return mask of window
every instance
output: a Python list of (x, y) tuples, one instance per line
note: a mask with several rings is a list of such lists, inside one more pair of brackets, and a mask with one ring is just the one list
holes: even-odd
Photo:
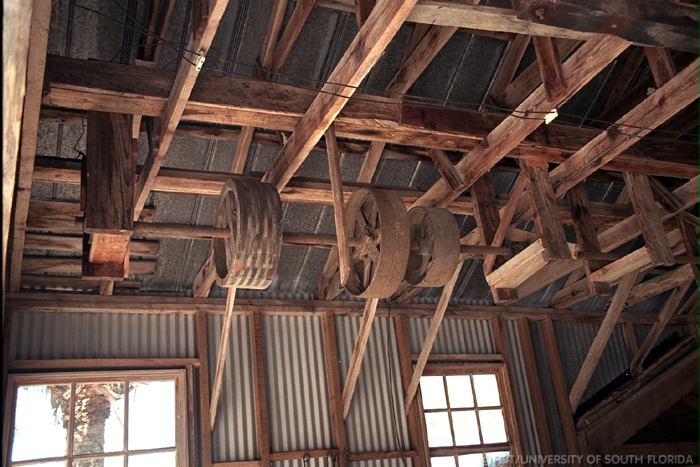
[(441, 371), (440, 366), (428, 367), (421, 378), (420, 387), (428, 444), (430, 451), (432, 467), (485, 467), (510, 465), (510, 455), (513, 450), (508, 421), (512, 419), (512, 410), (510, 404), (504, 398), (508, 392), (503, 389), (505, 372), (501, 367), (488, 371), (475, 367), (450, 365)]
[(183, 370), (156, 370), (152, 371), (56, 373), (16, 375), (10, 375), (11, 390), (9, 395), (12, 414), (11, 429), (6, 431), (9, 435), (9, 466), (80, 467), (96, 467), (185, 466), (187, 457), (185, 376)]

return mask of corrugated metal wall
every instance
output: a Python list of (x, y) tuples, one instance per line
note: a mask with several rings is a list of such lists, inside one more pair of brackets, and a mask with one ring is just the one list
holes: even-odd
[(11, 320), (12, 332), (12, 357), (19, 360), (32, 359), (109, 358), (187, 358), (196, 356), (194, 319), (192, 315), (177, 315), (90, 313), (14, 313)]
[[(588, 351), (597, 333), (599, 326), (598, 324), (568, 322), (555, 322), (554, 325), (565, 378), (570, 389), (573, 385)], [(621, 326), (617, 325), (614, 330), (585, 392), (582, 401), (584, 401), (625, 371), (629, 367), (629, 363)]]
[[(431, 352), (438, 354), (455, 354), (459, 353), (478, 354), (492, 354), (496, 352), (492, 334), (491, 323), (486, 320), (445, 319), (442, 322)], [(411, 352), (419, 353), (430, 325), (431, 319), (426, 318), (409, 319), (410, 343)]]

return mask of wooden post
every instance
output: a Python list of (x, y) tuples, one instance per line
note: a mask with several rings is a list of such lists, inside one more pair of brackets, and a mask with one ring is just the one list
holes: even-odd
[(199, 385), (200, 443), (201, 463), (202, 467), (210, 467), (212, 459), (211, 438), (211, 433), (209, 389), (208, 345), (207, 326), (207, 315), (204, 311), (199, 311), (196, 316), (197, 353), (200, 364), (199, 363), (198, 381)]
[(256, 433), (258, 453), (260, 459), (260, 467), (270, 467), (270, 459), (269, 422), (267, 392), (264, 359), (264, 342), (261, 313), (257, 312), (249, 315), (251, 353), (252, 357), (254, 390)]
[(332, 432), (334, 443), (339, 453), (338, 463), (339, 467), (347, 467), (348, 463), (344, 421), (342, 413), (343, 411), (341, 384), (339, 370), (339, 361), (337, 351), (337, 342), (335, 328), (334, 317), (332, 313), (326, 312), (322, 316), (324, 355), (328, 390), (329, 394), (329, 405), (331, 414)]

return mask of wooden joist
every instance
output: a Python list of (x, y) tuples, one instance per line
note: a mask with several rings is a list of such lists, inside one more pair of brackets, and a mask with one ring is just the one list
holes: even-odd
[(618, 287), (615, 293), (604, 318), (582, 364), (578, 374), (569, 394), (569, 400), (571, 408), (573, 412), (577, 409), (582, 399), (586, 389), (619, 319), (630, 291), (637, 281), (638, 277), (638, 272), (632, 272), (624, 277)]
[[(556, 16), (560, 9), (549, 9), (544, 20), (534, 17), (519, 15), (512, 9), (477, 5), (470, 2), (445, 0), (425, 0), (418, 3), (406, 20), (410, 22), (432, 24), (472, 29), (565, 38), (580, 40), (588, 40), (600, 32), (620, 35), (632, 41), (649, 45), (676, 48), (690, 52), (695, 52), (695, 27), (687, 15), (696, 15), (690, 7), (671, 3), (670, 7), (663, 0), (653, 0), (651, 9), (645, 9), (642, 14), (635, 6), (635, 0), (628, 0), (611, 4), (603, 0), (558, 2), (562, 12), (560, 17)], [(610, 8), (622, 8), (624, 22), (641, 21), (644, 27), (612, 27), (618, 23), (610, 19)], [(354, 11), (354, 0), (319, 0), (319, 6), (348, 11)]]
[(513, 150), (530, 134), (542, 124), (544, 120), (521, 117), (535, 109), (555, 109), (573, 95), (629, 46), (629, 42), (610, 36), (596, 36), (579, 48), (562, 66), (566, 87), (555, 99), (549, 99), (543, 85), (539, 87), (493, 130), (485, 137), (480, 145), (466, 154), (456, 166), (465, 181), (460, 189), (451, 191), (445, 182), (437, 181), (416, 204), (421, 206), (442, 205), (458, 196), (462, 190), (468, 188), (485, 173), (491, 170), (496, 163)]
[(657, 127), (698, 98), (698, 71), (699, 61), (695, 60), (672, 79), (619, 119), (605, 131), (592, 139), (569, 159), (551, 171), (550, 176), (558, 197), (563, 196), (569, 189), (582, 181), (596, 170), (604, 166)]
[[(224, 315), (226, 300), (221, 298), (203, 298), (151, 296), (106, 297), (51, 293), (10, 293), (7, 298), (9, 309), (18, 312), (39, 312), (156, 314), (194, 314), (200, 310), (213, 315)], [(533, 320), (550, 319), (568, 322), (589, 323), (600, 323), (606, 315), (600, 310), (582, 311), (562, 310), (540, 307), (522, 307), (471, 305), (449, 305), (444, 319), (466, 319), (487, 320), (492, 318), (513, 319), (524, 317)], [(284, 300), (238, 299), (234, 314), (245, 315), (257, 311), (269, 316), (315, 316), (321, 312), (329, 312), (337, 316), (361, 316), (364, 308), (355, 302), (319, 300)], [(404, 304), (400, 308), (392, 307), (390, 312), (409, 317), (430, 318), (434, 315), (435, 307), (421, 304)], [(656, 319), (654, 315), (635, 313), (623, 313), (619, 321), (652, 326)], [(675, 315), (669, 324), (681, 326), (697, 322), (697, 317), (689, 315)], [(376, 313), (383, 317), (388, 314), (389, 306), (378, 305)]]
[(375, 317), (378, 304), (378, 299), (374, 298), (369, 298), (366, 302), (360, 327), (345, 380), (342, 396), (342, 414), (343, 418), (347, 418), (361, 368), (364, 355), (374, 319)]
[[(50, 1), (35, 0), (31, 9), (31, 27), (29, 35), (29, 44), (26, 68), (26, 80), (19, 145), (19, 153), (17, 158), (16, 173), (9, 182), (12, 186), (16, 186), (13, 205), (11, 199), (3, 201), (6, 207), (8, 201), (13, 208), (12, 223), (12, 230), (9, 240), (11, 249), (2, 249), (9, 252), (9, 290), (16, 291), (20, 286), (27, 215), (31, 195), (32, 177), (37, 146), (39, 119), (46, 61), (46, 55), (52, 6)], [(5, 280), (5, 267), (3, 267), (3, 285)], [(6, 243), (3, 230), (3, 246)], [(12, 170), (4, 167), (3, 172)], [(7, 267), (4, 259), (3, 264)]]
[(417, 0), (386, 0), (375, 7), (371, 14), (354, 39), (305, 114), (297, 124), (282, 150), (264, 176), (263, 181), (276, 185), (279, 192), (283, 189), (348, 101), (357, 87), (371, 69), (402, 24)]
[[(356, 94), (335, 120), (337, 137), (460, 151), (468, 151), (478, 146), (480, 141), (501, 122), (502, 116), (474, 111), (438, 109), (415, 104), (402, 103), (397, 99)], [(43, 101), (46, 105), (78, 110), (95, 109), (120, 113), (141, 113), (150, 117), (162, 114), (173, 78), (171, 73), (155, 69), (137, 70), (132, 66), (49, 56), (47, 63), (49, 90)], [(291, 132), (315, 97), (314, 92), (283, 84), (214, 76), (202, 73), (185, 108), (183, 120), (190, 122), (251, 126)], [(697, 174), (696, 162), (697, 146), (693, 144), (664, 141), (662, 145), (641, 140), (605, 166), (608, 170), (690, 178)], [(509, 151), (509, 156), (560, 163), (599, 134), (599, 130), (552, 124), (533, 131), (529, 138)], [(533, 105), (521, 110), (543, 107)], [(222, 95), (220, 89), (230, 90)], [(206, 135), (220, 131), (209, 130)], [(471, 122), (465, 129), (464, 121)], [(596, 52), (587, 47), (587, 52)]]
[(460, 274), (463, 262), (460, 262), (453, 273), (448, 282), (444, 286), (429, 328), (425, 339), (423, 342), (420, 353), (414, 368), (413, 373), (407, 388), (404, 400), (404, 409), (408, 415), (419, 387), (420, 380), (426, 365), (435, 340), (439, 331), (440, 325), (443, 319), (449, 303), (450, 298)]
[(206, 3), (206, 15), (202, 15), (198, 24), (193, 24), (192, 36), (185, 48), (185, 54), (167, 98), (167, 102), (161, 115), (159, 141), (158, 145), (150, 150), (145, 162), (143, 172), (140, 174), (135, 193), (134, 220), (137, 220), (145, 204), (159, 170), (164, 161), (168, 149), (172, 141), (176, 129), (182, 116), (200, 70), (203, 65), (207, 52), (212, 42), (220, 21), (228, 4), (228, 0), (213, 0)]
[[(82, 259), (73, 257), (55, 256), (51, 257), (47, 256), (24, 256), (22, 264), (22, 273), (51, 273), (82, 274)], [(157, 262), (154, 260), (129, 260), (130, 267), (129, 272), (130, 275), (145, 275), (154, 274)]]

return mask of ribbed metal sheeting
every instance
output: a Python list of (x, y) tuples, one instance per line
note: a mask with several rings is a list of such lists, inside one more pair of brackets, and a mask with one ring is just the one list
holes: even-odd
[(542, 454), (540, 448), (534, 421), (535, 420), (525, 368), (523, 361), (519, 334), (516, 321), (504, 320), (502, 324), (503, 332), (506, 342), (509, 359), (509, 369), (510, 383), (515, 405), (518, 428), (523, 442), (522, 450), (524, 455), (533, 455)]
[[(491, 323), (487, 320), (444, 319), (441, 323), (437, 336), (432, 349), (432, 353), (439, 354), (492, 354), (497, 352), (493, 339)], [(419, 353), (430, 326), (431, 318), (412, 318), (408, 320), (410, 337), (410, 347), (412, 353)]]
[[(599, 329), (599, 324), (587, 323), (563, 322), (554, 322), (555, 330), (565, 378), (569, 389), (571, 388), (580, 370), (582, 364)], [(618, 325), (614, 330), (585, 392), (582, 401), (584, 401), (630, 367), (623, 335), (622, 328)]]
[[(403, 396), (393, 322), (385, 317), (377, 317), (374, 321), (367, 346), (349, 414), (346, 420), (346, 434), (348, 449), (352, 452), (387, 451), (408, 449), (409, 445), (408, 433), (404, 413)], [(344, 383), (362, 317), (335, 317), (339, 360), (341, 364), (341, 378)], [(402, 459), (358, 463), (357, 467), (410, 467), (410, 461)]]
[(322, 322), (319, 317), (267, 316), (263, 318), (263, 327), (265, 347), (264, 351), (267, 379), (271, 450), (275, 452), (314, 449), (327, 449), (333, 446), (330, 414), (324, 357)]
[[(251, 361), (248, 318), (244, 316), (233, 316), (229, 336), (227, 361), (224, 369), (220, 396), (212, 439), (213, 462), (218, 462), (257, 459), (252, 366)], [(210, 384), (213, 384), (218, 349), (221, 335), (223, 315), (210, 316), (208, 318), (208, 343), (210, 378)]]
[[(659, 337), (655, 343), (655, 346), (660, 344), (675, 334), (682, 337), (686, 335), (686, 330), (681, 326), (666, 326), (661, 333)], [(637, 341), (640, 346), (650, 331), (652, 327), (651, 325), (635, 325), (635, 333)]]
[(76, 313), (50, 313), (20, 312), (12, 314), (12, 358), (17, 359), (131, 358), (187, 358), (196, 357), (194, 316), (190, 315), (166, 314)]

